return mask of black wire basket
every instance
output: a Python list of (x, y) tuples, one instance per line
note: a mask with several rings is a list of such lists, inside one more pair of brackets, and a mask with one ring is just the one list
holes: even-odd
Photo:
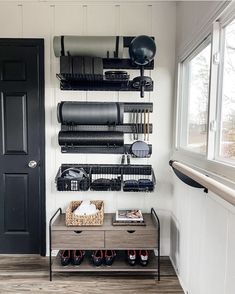
[[(154, 172), (151, 165), (142, 165), (120, 164), (113, 165), (95, 164), (73, 164), (69, 165), (67, 164), (62, 164), (59, 170), (55, 179), (58, 191), (86, 191), (90, 189), (92, 191), (114, 191), (135, 192), (153, 192), (155, 187), (156, 183)], [(71, 171), (80, 174), (78, 178), (70, 178)]]
[[(85, 191), (89, 190), (90, 186), (90, 178), (89, 173), (90, 175), (90, 170), (85, 170), (85, 169), (78, 166), (78, 167), (71, 167), (64, 166), (62, 165), (57, 174), (56, 178), (57, 190), (60, 191)], [(75, 175), (78, 174), (82, 174), (82, 176), (78, 177), (69, 177), (69, 173), (72, 171)]]

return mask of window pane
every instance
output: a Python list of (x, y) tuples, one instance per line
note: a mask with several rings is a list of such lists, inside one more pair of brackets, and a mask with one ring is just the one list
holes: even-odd
[(225, 28), (225, 40), (224, 63), (223, 75), (222, 98), (221, 126), (220, 145), (220, 156), (224, 158), (235, 160), (235, 20)]
[(188, 64), (188, 108), (187, 119), (186, 142), (186, 147), (192, 151), (199, 153), (204, 154), (206, 153), (207, 143), (207, 126), (208, 106), (209, 86), (210, 70), (210, 66), (211, 44), (204, 48), (201, 52), (191, 59)]

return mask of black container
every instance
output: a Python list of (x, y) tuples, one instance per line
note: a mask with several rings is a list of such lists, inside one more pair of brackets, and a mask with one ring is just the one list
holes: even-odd
[(76, 170), (80, 167), (69, 167), (67, 168), (60, 168), (57, 174), (56, 179), (57, 190), (60, 191), (87, 191), (90, 187), (90, 170), (88, 169), (84, 170), (87, 176), (86, 177), (78, 178), (74, 178), (70, 179), (66, 178), (66, 176), (69, 170)]

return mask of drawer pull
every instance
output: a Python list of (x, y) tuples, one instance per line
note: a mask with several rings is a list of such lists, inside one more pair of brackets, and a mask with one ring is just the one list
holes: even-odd
[(83, 233), (81, 232), (83, 231), (74, 231), (74, 233), (79, 234)]
[(126, 232), (130, 233), (134, 233), (136, 231), (134, 230), (129, 230)]

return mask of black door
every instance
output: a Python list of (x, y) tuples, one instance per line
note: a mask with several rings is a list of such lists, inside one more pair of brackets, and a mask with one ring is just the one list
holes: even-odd
[(44, 179), (44, 42), (40, 39), (0, 39), (0, 253), (45, 253), (45, 214)]

